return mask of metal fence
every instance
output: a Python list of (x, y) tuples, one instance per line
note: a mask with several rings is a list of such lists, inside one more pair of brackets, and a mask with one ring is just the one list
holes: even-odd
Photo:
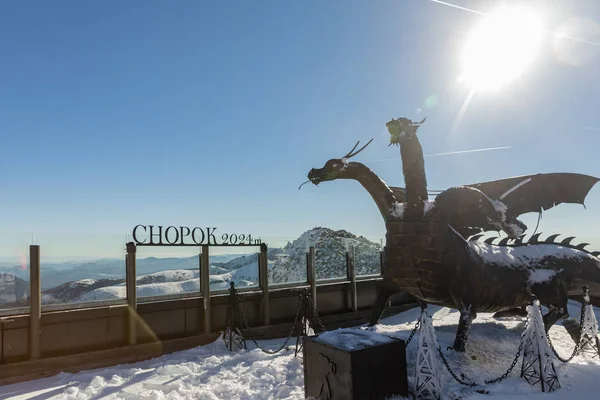
[[(124, 260), (124, 280), (119, 288), (124, 293), (120, 298), (108, 300), (99, 299), (75, 303), (62, 302), (45, 305), (42, 288), (41, 269), (41, 247), (37, 245), (29, 245), (29, 261), (27, 265), (29, 274), (28, 290), (24, 306), (0, 309), (0, 316), (20, 315), (29, 314), (30, 338), (29, 342), (31, 359), (40, 358), (40, 319), (43, 312), (83, 308), (104, 307), (112, 305), (127, 305), (129, 310), (127, 328), (129, 344), (136, 344), (137, 338), (135, 316), (138, 304), (146, 302), (165, 301), (190, 297), (200, 297), (203, 305), (203, 328), (206, 333), (211, 332), (211, 296), (222, 295), (228, 293), (228, 287), (211, 290), (210, 281), (210, 254), (212, 245), (200, 245), (200, 252), (197, 256), (197, 268), (191, 275), (197, 282), (198, 290), (169, 295), (153, 296), (139, 296), (137, 271), (138, 255), (141, 246), (129, 241), (126, 245), (126, 252)], [(253, 293), (260, 296), (262, 325), (270, 325), (270, 290), (289, 288), (308, 288), (316, 304), (316, 287), (333, 283), (350, 282), (351, 303), (353, 312), (357, 310), (357, 297), (356, 281), (380, 276), (381, 264), (373, 268), (380, 273), (361, 277), (357, 276), (356, 265), (357, 256), (353, 246), (349, 246), (345, 254), (345, 276), (337, 276), (332, 279), (317, 279), (316, 268), (316, 247), (311, 245), (306, 253), (305, 265), (296, 267), (306, 270), (306, 280), (298, 282), (289, 282), (274, 284), (269, 280), (268, 246), (264, 244), (247, 246), (260, 248), (258, 252), (249, 254), (257, 256), (258, 277), (256, 285), (251, 285), (239, 289), (239, 293)], [(3, 285), (8, 286), (10, 279), (4, 278)], [(65, 285), (65, 290), (70, 289), (69, 285)]]

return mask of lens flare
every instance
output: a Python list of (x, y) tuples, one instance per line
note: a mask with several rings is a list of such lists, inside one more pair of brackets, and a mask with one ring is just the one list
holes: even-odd
[(503, 8), (494, 13), (482, 18), (479, 23), (472, 31), (467, 41), (461, 57), (462, 75), (459, 80), (474, 90), (496, 90), (519, 78), (530, 65), (540, 44), (543, 32), (541, 21), (534, 13), (520, 8)]

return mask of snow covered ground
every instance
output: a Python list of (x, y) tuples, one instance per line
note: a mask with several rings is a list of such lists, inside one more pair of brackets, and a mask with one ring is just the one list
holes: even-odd
[[(221, 339), (211, 344), (138, 363), (82, 372), (74, 374), (63, 374), (34, 381), (0, 387), (0, 400), (33, 399), (211, 399), (304, 399), (302, 358), (294, 358), (294, 348), (275, 355), (265, 354), (248, 342), (249, 350), (233, 352), (227, 351)], [(516, 352), (523, 327), (524, 320), (496, 320), (489, 314), (480, 314), (474, 324), (465, 355), (445, 350), (453, 342), (458, 316), (457, 312), (446, 308), (429, 307), (428, 312), (432, 315), (439, 343), (456, 371), (477, 382), (499, 376), (508, 368)], [(552, 393), (542, 393), (538, 387), (531, 386), (519, 377), (521, 358), (509, 378), (500, 383), (483, 387), (490, 392), (486, 395), (477, 393), (474, 388), (462, 388), (444, 370), (442, 382), (447, 398), (475, 399), (492, 397), (496, 400), (522, 398), (547, 398), (559, 400), (579, 398), (594, 399), (600, 392), (600, 359), (587, 356), (577, 356), (569, 365), (556, 361), (558, 375), (562, 389)], [(414, 309), (383, 320), (375, 330), (386, 335), (407, 338), (421, 310)], [(550, 336), (562, 357), (570, 355), (574, 345), (563, 326), (557, 325), (550, 330)], [(414, 373), (414, 364), (418, 335), (406, 349), (410, 384)], [(580, 304), (572, 301), (569, 306), (570, 316), (579, 319)], [(266, 348), (276, 348), (283, 339), (260, 342)]]

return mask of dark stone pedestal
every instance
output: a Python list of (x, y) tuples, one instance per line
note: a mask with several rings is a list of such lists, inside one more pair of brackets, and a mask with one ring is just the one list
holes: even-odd
[(354, 329), (338, 329), (315, 336), (305, 337), (303, 346), (304, 364), (305, 397), (323, 400), (367, 400), (384, 399), (393, 395), (408, 397), (408, 389), (405, 344), (403, 340), (390, 338), (373, 332)]

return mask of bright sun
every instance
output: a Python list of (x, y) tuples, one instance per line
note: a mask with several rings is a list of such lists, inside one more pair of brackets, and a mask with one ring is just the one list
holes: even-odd
[(461, 60), (463, 73), (460, 79), (473, 90), (495, 90), (517, 79), (526, 69), (533, 59), (541, 40), (542, 32), (542, 25), (540, 19), (533, 13), (522, 9), (504, 8), (483, 18), (470, 34), (462, 54)]

